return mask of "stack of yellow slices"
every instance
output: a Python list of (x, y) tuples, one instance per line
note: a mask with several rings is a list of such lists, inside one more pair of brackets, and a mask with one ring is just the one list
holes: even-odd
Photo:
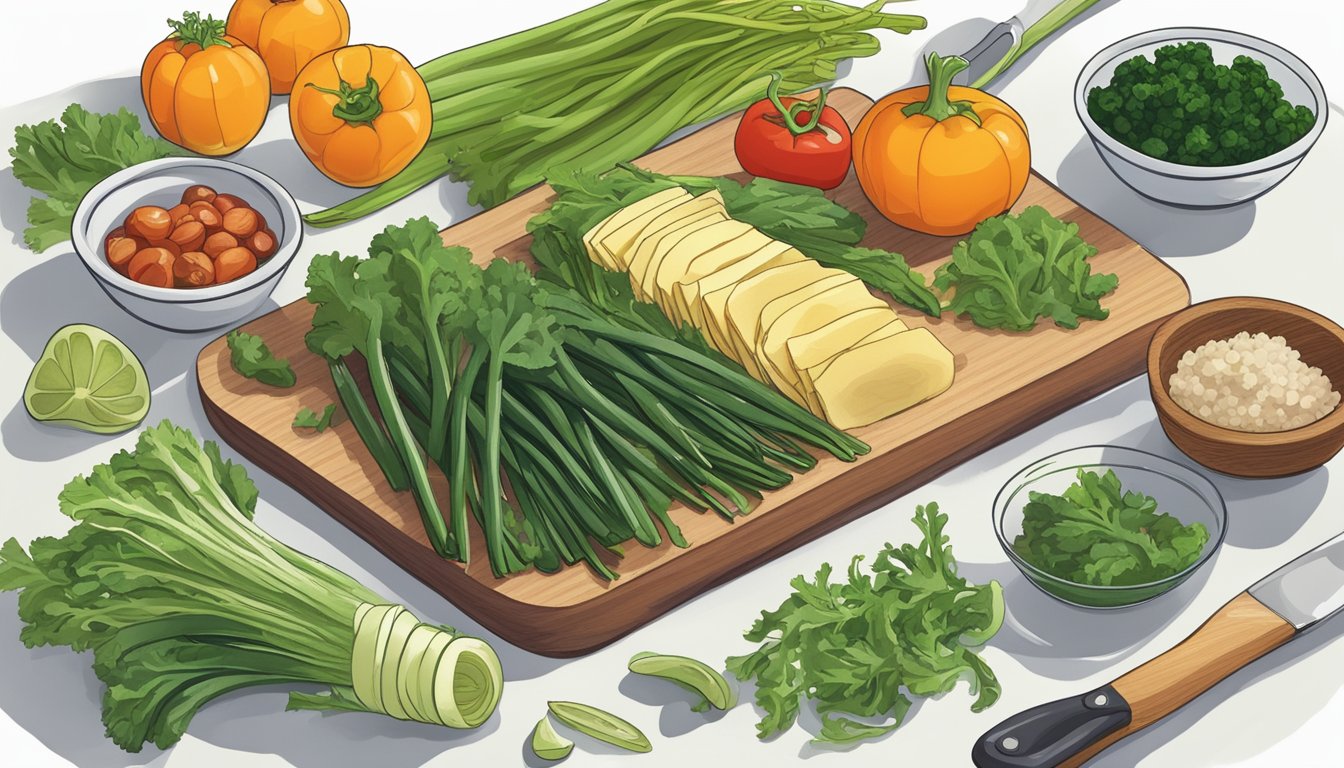
[(878, 421), (945, 391), (953, 382), (953, 355), (925, 328), (909, 329), (885, 301), (872, 295), (859, 279), (843, 271), (824, 267), (787, 244), (774, 240), (747, 224), (730, 218), (717, 190), (696, 196), (674, 186), (615, 211), (582, 238), (590, 259), (610, 270), (627, 272), (636, 297), (658, 305), (673, 322), (697, 327), (711, 345), (738, 362), (754, 377), (769, 384), (839, 428), (848, 429)]

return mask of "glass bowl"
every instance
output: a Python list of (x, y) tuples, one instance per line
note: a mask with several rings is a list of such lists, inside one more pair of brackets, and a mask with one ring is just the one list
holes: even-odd
[[(1076, 606), (1105, 609), (1132, 606), (1154, 598), (1181, 584), (1210, 559), (1223, 543), (1227, 525), (1227, 513), (1221, 494), (1208, 479), (1186, 466), (1143, 451), (1115, 446), (1087, 446), (1060, 452), (1037, 461), (1014, 475), (1000, 491), (994, 502), (993, 519), (996, 535), (1007, 556), (1032, 584), (1053, 597)], [(1160, 580), (1136, 585), (1113, 586), (1082, 584), (1049, 573), (1027, 562), (1013, 549), (1012, 542), (1022, 533), (1023, 509), (1031, 491), (1059, 494), (1075, 482), (1079, 468), (1101, 473), (1109, 469), (1115, 472), (1124, 490), (1143, 493), (1156, 499), (1158, 513), (1169, 513), (1183, 524), (1202, 523), (1209, 530), (1209, 538), (1197, 560), (1181, 572)]]

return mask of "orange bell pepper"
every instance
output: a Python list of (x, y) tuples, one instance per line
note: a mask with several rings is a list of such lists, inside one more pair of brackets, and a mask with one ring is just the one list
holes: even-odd
[(141, 79), (142, 97), (152, 123), (164, 138), (197, 153), (209, 155), (227, 155), (243, 147), (257, 135), (265, 120), (270, 101), (269, 78), (265, 65), (257, 53), (238, 40), (225, 34), (223, 22), (188, 11), (181, 21), (168, 21), (175, 32), (152, 48), (142, 66)]
[(952, 78), (968, 65), (964, 58), (929, 55), (927, 63), (931, 84), (900, 90), (881, 99), (864, 117), (853, 135), (855, 173), (870, 201), (883, 215), (905, 228), (943, 236), (966, 234), (980, 221), (1008, 210), (1022, 193), (1030, 172), (1030, 150), (1025, 120), (1006, 103), (980, 90), (951, 85)]
[(432, 124), (432, 109), (426, 84), (410, 63), (395, 49), (368, 45), (355, 45), (325, 53), (315, 58), (299, 73), (290, 100), (291, 126), (297, 142), (316, 167), (331, 179), (348, 186), (363, 187), (376, 185), (402, 171), (427, 144)]

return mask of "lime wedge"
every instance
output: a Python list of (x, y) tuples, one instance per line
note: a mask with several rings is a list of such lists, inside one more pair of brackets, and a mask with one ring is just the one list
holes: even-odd
[(557, 761), (569, 756), (573, 749), (574, 743), (557, 732), (552, 725), (548, 716), (543, 716), (534, 729), (531, 741), (531, 747), (535, 755), (544, 760)]
[(29, 414), (36, 420), (103, 434), (122, 432), (139, 424), (147, 414), (150, 402), (149, 384), (143, 366), (133, 353), (118, 339), (102, 329), (87, 324), (72, 324), (59, 329), (49, 340), (28, 380), (24, 394), (24, 403)]

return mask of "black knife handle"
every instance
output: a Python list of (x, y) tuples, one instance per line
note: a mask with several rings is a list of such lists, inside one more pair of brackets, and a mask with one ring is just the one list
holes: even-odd
[(980, 768), (1052, 768), (1081, 752), (1107, 735), (1129, 724), (1133, 716), (1129, 704), (1113, 687), (1107, 685), (1080, 696), (1076, 696), (1044, 704), (1020, 713), (1004, 721), (983, 735), (972, 748), (973, 763)]

